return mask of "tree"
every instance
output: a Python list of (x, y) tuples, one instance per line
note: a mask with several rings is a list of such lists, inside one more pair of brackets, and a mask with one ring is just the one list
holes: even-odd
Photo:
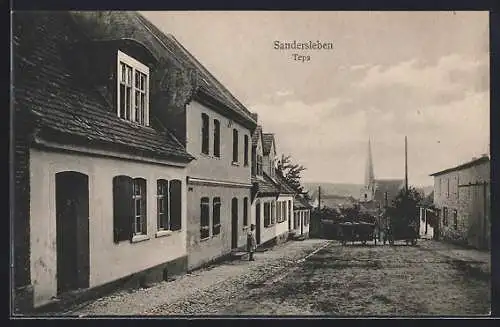
[(421, 193), (417, 191), (414, 187), (409, 187), (407, 192), (404, 188), (399, 192), (393, 201), (391, 207), (388, 208), (388, 212), (390, 216), (396, 219), (401, 220), (413, 219), (418, 216), (419, 212), (419, 206), (423, 200)]
[(307, 191), (303, 187), (300, 182), (301, 177), (301, 173), (306, 169), (303, 165), (297, 164), (292, 163), (291, 156), (289, 155), (286, 156), (282, 154), (281, 159), (278, 160), (277, 165), (277, 170), (280, 175), (284, 178), (288, 185), (294, 189), (298, 193), (303, 194), (305, 200), (310, 201), (311, 199)]
[(353, 222), (358, 220), (359, 219), (360, 211), (360, 207), (357, 205), (356, 205), (352, 207), (344, 207), (340, 209), (341, 214), (345, 221), (349, 221)]

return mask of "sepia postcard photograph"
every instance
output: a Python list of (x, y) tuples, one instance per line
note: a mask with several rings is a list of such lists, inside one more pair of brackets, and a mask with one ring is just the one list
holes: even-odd
[(489, 11), (13, 11), (11, 41), (11, 226), (10, 271), (11, 315), (18, 317), (310, 317), (487, 317), (491, 314), (490, 25)]

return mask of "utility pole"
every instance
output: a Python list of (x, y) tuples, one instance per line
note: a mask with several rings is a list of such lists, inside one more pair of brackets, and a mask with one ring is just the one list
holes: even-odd
[(405, 192), (408, 193), (408, 173), (407, 156), (407, 136), (405, 136)]
[(318, 208), (321, 209), (321, 186), (318, 186)]

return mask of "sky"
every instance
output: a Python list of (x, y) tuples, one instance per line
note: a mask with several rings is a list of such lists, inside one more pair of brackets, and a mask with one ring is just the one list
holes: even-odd
[[(173, 35), (238, 99), (252, 112), (256, 112), (265, 133), (275, 133), (278, 154), (292, 155), (293, 161), (308, 168), (301, 174), (303, 182), (364, 183), (368, 139), (371, 140), (375, 178), (404, 178), (404, 136), (408, 137), (408, 168), (409, 184), (418, 186), (433, 185), (429, 174), (466, 162), (489, 152), (489, 27), (488, 12), (272, 12), (239, 12), (177, 11), (173, 12), (141, 12), (164, 32)], [(274, 48), (274, 41), (293, 42), (333, 42), (333, 50), (278, 50)], [(293, 53), (310, 57), (309, 61), (294, 60)]]

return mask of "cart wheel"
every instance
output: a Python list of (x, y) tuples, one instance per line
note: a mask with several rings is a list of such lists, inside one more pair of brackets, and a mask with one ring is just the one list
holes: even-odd
[(417, 242), (417, 239), (413, 239), (411, 242), (412, 247), (413, 246), (416, 246)]
[(366, 245), (367, 241), (363, 240), (365, 241), (362, 241), (362, 245)]
[(394, 240), (390, 240), (389, 243), (392, 247), (394, 244)]

